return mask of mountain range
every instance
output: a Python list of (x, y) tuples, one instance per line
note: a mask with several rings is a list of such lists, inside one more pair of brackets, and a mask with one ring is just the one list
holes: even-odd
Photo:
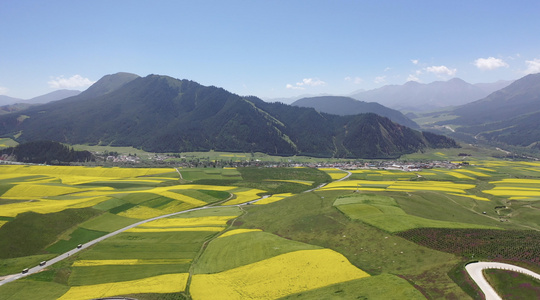
[(433, 124), (455, 128), (454, 136), (468, 136), (473, 140), (484, 140), (489, 142), (500, 143), (517, 146), (540, 148), (540, 73), (538, 74), (531, 74), (519, 79), (502, 89), (492, 93), (484, 98), (455, 108), (444, 113), (444, 118)]
[(28, 99), (15, 98), (3, 95), (0, 95), (0, 106), (10, 105), (18, 103), (27, 104), (40, 104), (47, 103), (53, 101), (59, 100), (77, 95), (82, 91), (74, 90), (62, 89), (58, 90), (43, 95)]
[(280, 155), (303, 155), (335, 157), (389, 158), (431, 147), (457, 147), (455, 141), (446, 137), (427, 132), (420, 132), (395, 123), (389, 119), (372, 113), (341, 116), (319, 112), (312, 108), (297, 107), (279, 103), (267, 103), (256, 97), (243, 97), (213, 86), (204, 86), (189, 80), (181, 80), (159, 75), (139, 76), (127, 73), (118, 73), (105, 76), (79, 95), (37, 106), (33, 106), (21, 111), (0, 116), (0, 135), (13, 137), (20, 141), (52, 140), (72, 144), (95, 144), (117, 146), (131, 146), (154, 152), (221, 151), (261, 152)]
[(304, 107), (310, 107), (320, 112), (344, 116), (347, 115), (353, 115), (365, 113), (374, 113), (388, 118), (394, 122), (411, 128), (417, 129), (421, 128), (416, 123), (398, 111), (384, 106), (375, 102), (366, 102), (353, 99), (354, 98), (339, 96), (322, 96), (318, 97), (301, 98), (290, 105)]
[(426, 84), (410, 81), (402, 85), (387, 85), (380, 88), (361, 92), (351, 95), (349, 97), (366, 102), (377, 102), (385, 106), (402, 111), (425, 111), (436, 110), (445, 107), (462, 105), (485, 97), (493, 92), (508, 86), (513, 81), (498, 81), (494, 83), (488, 83), (470, 84), (458, 78), (454, 78), (447, 81), (437, 81)]

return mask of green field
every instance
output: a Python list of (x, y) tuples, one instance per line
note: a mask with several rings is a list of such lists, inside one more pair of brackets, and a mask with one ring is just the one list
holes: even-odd
[(215, 273), (231, 269), (273, 257), (282, 254), (294, 251), (313, 249), (318, 249), (319, 247), (307, 244), (289, 240), (264, 232), (248, 232), (215, 239), (208, 245), (203, 254), (199, 259), (194, 269), (195, 274)]
[[(328, 173), (314, 168), (179, 168), (182, 177), (173, 169), (140, 169), (61, 167), (0, 167), (0, 240), (8, 242), (0, 244), (0, 275), (14, 274), (97, 237), (151, 217), (203, 206), (211, 207), (144, 224), (103, 241), (39, 273), (0, 287), (0, 299), (32, 298), (38, 292), (41, 299), (58, 299), (71, 288), (144, 280), (163, 275), (179, 275), (188, 277), (186, 288), (173, 292), (140, 292), (136, 284), (121, 295), (145, 299), (201, 299), (201, 288), (222, 276), (230, 276), (237, 296), (259, 288), (263, 290), (289, 282), (296, 288), (279, 296), (285, 299), (475, 299), (477, 291), (463, 272), (463, 265), (474, 257), (511, 262), (536, 270), (540, 269), (537, 241), (540, 230), (540, 196), (536, 195), (540, 178), (540, 162), (483, 160), (478, 157), (466, 157), (471, 164), (452, 170), (440, 168), (411, 172), (388, 170), (356, 170), (348, 180), (329, 184), (320, 190), (303, 193), (307, 190), (332, 180)], [(295, 254), (325, 250), (341, 255), (340, 261), (358, 272), (367, 272), (367, 276), (310, 288), (294, 281), (314, 277), (307, 282), (325, 282), (338, 274), (314, 260), (285, 274), (270, 270), (275, 262)], [(513, 284), (500, 288), (515, 294), (514, 286), (535, 284), (519, 276), (495, 274), (491, 280), (499, 287), (505, 281)], [(281, 200), (262, 205), (226, 206), (232, 203), (246, 201), (263, 194), (285, 194)], [(458, 157), (458, 151), (472, 151), (472, 148), (427, 153), (429, 157), (447, 158)], [(250, 159), (252, 154), (206, 153), (216, 159)], [(277, 277), (256, 275), (265, 270)], [(528, 297), (533, 287), (521, 294)]]

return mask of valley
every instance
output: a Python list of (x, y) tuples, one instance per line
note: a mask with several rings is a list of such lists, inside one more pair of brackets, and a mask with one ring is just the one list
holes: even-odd
[[(2, 194), (0, 238), (4, 241), (0, 250), (1, 276), (18, 273), (123, 227), (158, 216), (176, 214), (133, 227), (96, 244), (85, 246), (62, 261), (45, 267), (43, 271), (0, 286), (0, 299), (19, 299), (40, 294), (43, 299), (86, 299), (115, 296), (125, 296), (138, 299), (209, 299), (218, 294), (229, 299), (323, 298), (330, 295), (346, 298), (401, 299), (465, 298), (480, 299), (481, 292), (467, 277), (464, 267), (470, 261), (499, 261), (518, 265), (539, 272), (538, 249), (535, 242), (540, 235), (539, 208), (540, 163), (466, 157), (467, 164), (455, 168), (435, 167), (416, 169), (411, 172), (365, 163), (344, 171), (328, 165), (324, 168), (300, 167), (269, 167), (183, 168), (140, 168), (8, 165), (0, 166)], [(32, 233), (53, 218), (57, 225), (35, 237)], [(432, 238), (437, 235), (454, 237), (448, 245)], [(458, 158), (452, 151), (443, 151), (436, 155)]]

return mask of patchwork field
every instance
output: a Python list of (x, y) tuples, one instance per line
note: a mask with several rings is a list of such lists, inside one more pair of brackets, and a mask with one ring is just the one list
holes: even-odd
[[(415, 172), (369, 169), (353, 170), (351, 177), (341, 181), (348, 173), (338, 169), (288, 168), (263, 168), (139, 169), (31, 166), (0, 166), (0, 276), (17, 273), (96, 238), (148, 218), (179, 212), (183, 213), (144, 223), (105, 240), (31, 276), (0, 286), (0, 299), (28, 299), (39, 295), (40, 299), (86, 299), (120, 296), (142, 299), (358, 299), (479, 299), (480, 293), (461, 270), (468, 260), (485, 259), (511, 262), (539, 271), (537, 236), (540, 229), (540, 162), (480, 161), (455, 169), (427, 169)], [(219, 157), (235, 159), (241, 156), (219, 153)], [(235, 206), (263, 197), (268, 196), (251, 205)], [(328, 183), (324, 188), (305, 193), (323, 183)], [(194, 207), (206, 207), (199, 210), (184, 212)]]

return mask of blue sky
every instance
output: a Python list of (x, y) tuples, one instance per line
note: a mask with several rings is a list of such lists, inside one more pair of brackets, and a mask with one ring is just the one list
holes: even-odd
[(140, 75), (159, 74), (196, 81), (204, 85), (214, 85), (238, 94), (272, 98), (324, 93), (343, 95), (361, 89), (372, 89), (388, 84), (402, 84), (411, 79), (426, 83), (458, 77), (471, 83), (516, 79), (530, 73), (540, 72), (540, 1), (436, 1), (358, 1), (346, 0), (324, 1), (240, 1), (234, 0), (222, 1), (122, 1), (56, 1), (0, 0), (0, 94), (26, 99), (63, 88), (83, 90), (106, 74), (129, 72)]

